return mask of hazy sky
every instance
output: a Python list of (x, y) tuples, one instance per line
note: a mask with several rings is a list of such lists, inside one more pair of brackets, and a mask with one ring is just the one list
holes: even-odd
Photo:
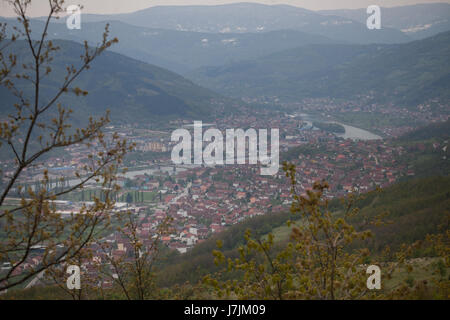
[[(407, 5), (421, 3), (445, 2), (450, 3), (450, 0), (356, 0), (277, 0), (248, 0), (244, 1), (226, 0), (66, 0), (66, 4), (80, 4), (84, 6), (84, 12), (91, 13), (99, 13), (104, 14), (130, 12), (158, 5), (212, 5), (241, 2), (252, 2), (268, 4), (287, 4), (301, 7), (312, 10), (353, 8), (364, 8), (370, 5), (377, 5), (387, 7)], [(41, 16), (46, 14), (48, 4), (48, 0), (33, 0), (34, 4), (29, 14), (33, 16)], [(0, 16), (9, 16), (13, 14), (4, 0), (0, 0)]]

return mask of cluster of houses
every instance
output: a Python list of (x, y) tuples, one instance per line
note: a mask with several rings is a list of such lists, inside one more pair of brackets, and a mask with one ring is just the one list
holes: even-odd
[[(174, 170), (166, 175), (171, 178), (163, 179), (148, 175), (137, 175), (132, 178), (133, 187), (127, 186), (125, 178), (118, 179), (125, 192), (154, 192), (159, 195), (150, 201), (141, 196), (131, 204), (119, 199), (113, 211), (133, 211), (138, 221), (137, 233), (144, 246), (150, 247), (158, 233), (159, 227), (169, 216), (172, 220), (169, 230), (160, 239), (166, 246), (183, 254), (199, 243), (235, 224), (256, 216), (289, 210), (292, 198), (289, 180), (281, 170), (273, 176), (261, 176), (258, 165), (197, 166), (183, 170)], [(317, 181), (327, 181), (330, 186), (326, 197), (340, 197), (354, 191), (363, 192), (390, 185), (403, 176), (414, 175), (414, 171), (399, 160), (409, 150), (385, 140), (357, 141), (341, 138), (333, 134), (314, 129), (298, 116), (288, 117), (282, 114), (274, 114), (262, 109), (257, 117), (251, 110), (238, 115), (228, 115), (217, 120), (219, 130), (228, 128), (259, 129), (280, 128), (281, 162), (285, 152), (289, 151), (289, 161), (295, 165), (297, 172), (297, 190), (303, 194)], [(56, 176), (63, 174), (67, 176), (82, 167), (87, 159), (85, 146), (70, 146), (64, 156), (50, 158), (46, 163), (50, 174)], [(111, 245), (107, 254), (101, 246), (93, 246), (95, 262), (105, 261), (105, 254), (115, 259), (125, 258), (131, 259), (134, 251), (129, 240), (121, 232), (113, 232), (101, 240)], [(167, 139), (143, 139), (141, 135), (135, 136), (123, 128), (121, 135), (138, 142), (139, 150), (161, 153), (157, 163), (170, 165), (170, 157), (166, 154), (170, 145)], [(339, 104), (322, 100), (320, 110), (330, 112), (354, 110), (375, 112), (379, 111), (377, 105), (362, 106), (355, 103), (339, 110)], [(418, 106), (418, 110), (406, 110), (405, 116), (416, 117), (415, 112), (422, 112), (428, 117), (426, 121), (435, 121), (435, 114), (429, 104)], [(58, 205), (62, 214), (74, 212), (82, 206), (81, 202), (65, 202)], [(41, 248), (37, 248), (24, 266), (33, 268), (39, 264)], [(405, 126), (399, 129), (392, 126), (379, 129), (388, 136), (394, 136), (410, 129)], [(24, 173), (24, 179), (36, 180), (42, 167), (37, 167)], [(156, 161), (143, 158), (132, 162), (136, 166), (154, 165)], [(317, 100), (302, 104), (302, 108), (317, 107)], [(94, 270), (94, 262), (84, 267)], [(15, 271), (19, 275), (24, 270), (22, 266)], [(0, 163), (4, 167), (8, 166), (8, 161)], [(436, 150), (442, 147), (436, 144)]]

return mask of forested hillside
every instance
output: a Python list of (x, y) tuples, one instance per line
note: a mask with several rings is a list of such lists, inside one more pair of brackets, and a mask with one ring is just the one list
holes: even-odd
[(190, 76), (201, 84), (228, 95), (249, 97), (260, 96), (275, 96), (285, 101), (293, 101), (304, 98), (319, 98), (323, 97), (342, 98), (355, 97), (359, 95), (372, 95), (377, 102), (393, 102), (403, 105), (415, 105), (431, 98), (449, 99), (450, 73), (447, 62), (450, 52), (450, 31), (426, 39), (405, 44), (389, 45), (312, 45), (280, 52), (260, 58), (238, 62), (217, 67), (203, 67)]
[[(74, 111), (73, 118), (80, 120), (86, 119), (86, 115), (94, 116), (103, 115), (108, 108), (111, 112), (111, 119), (116, 122), (134, 122), (143, 123), (165, 118), (182, 117), (206, 117), (214, 112), (212, 100), (222, 98), (214, 92), (198, 86), (192, 82), (172, 72), (159, 67), (141, 62), (113, 52), (104, 52), (98, 59), (91, 69), (81, 75), (73, 85), (89, 92), (86, 96), (75, 96), (72, 92), (62, 96), (61, 101), (63, 105), (71, 107)], [(43, 80), (41, 100), (45, 102), (51, 94), (57, 90), (66, 73), (66, 67), (72, 65), (76, 68), (80, 63), (80, 56), (84, 51), (84, 47), (76, 42), (56, 40), (53, 45), (61, 47), (55, 55), (52, 65), (53, 72)], [(17, 100), (6, 88), (0, 87), (2, 99), (0, 103), (0, 109), (3, 115), (12, 111)], [(28, 58), (23, 56), (26, 43), (22, 41), (17, 41), (7, 48), (19, 53), (17, 59), (20, 65), (30, 62)], [(26, 81), (15, 80), (17, 84), (24, 92), (26, 97), (33, 93), (28, 90)]]

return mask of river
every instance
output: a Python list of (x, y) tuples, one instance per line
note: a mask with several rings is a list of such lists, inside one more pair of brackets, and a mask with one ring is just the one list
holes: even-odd
[(378, 135), (363, 129), (352, 126), (335, 121), (327, 121), (320, 119), (314, 118), (310, 115), (306, 114), (297, 114), (300, 116), (309, 124), (315, 121), (329, 123), (335, 123), (340, 125), (345, 128), (345, 134), (334, 134), (337, 136), (347, 139), (367, 141), (372, 140), (382, 140), (383, 138)]

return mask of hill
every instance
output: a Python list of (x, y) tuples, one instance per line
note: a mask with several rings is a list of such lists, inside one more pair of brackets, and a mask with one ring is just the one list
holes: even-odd
[[(435, 35), (450, 30), (450, 3), (424, 3), (415, 5), (386, 8), (386, 7), (381, 8), (382, 18), (382, 27), (392, 28), (401, 31), (412, 39), (421, 39)], [(351, 19), (365, 24), (367, 17), (366, 9), (347, 10), (329, 10), (319, 11), (320, 14), (329, 15), (334, 15)]]
[[(283, 50), (311, 44), (329, 44), (338, 42), (325, 37), (292, 30), (282, 30), (260, 33), (220, 33), (216, 34), (200, 32), (195, 32), (159, 29), (142, 27), (132, 25), (118, 21), (109, 21), (111, 36), (119, 38), (120, 42), (111, 48), (111, 50), (138, 60), (165, 68), (178, 73), (183, 73), (204, 66), (213, 66), (251, 58), (260, 57)], [(49, 30), (49, 39), (68, 40), (83, 43), (86, 39), (91, 46), (96, 44), (105, 27), (106, 22), (93, 22), (91, 23), (83, 23), (83, 27), (79, 30), (69, 30), (63, 23), (51, 23)], [(31, 27), (36, 35), (43, 29), (44, 23), (38, 20), (32, 20)], [(0, 19), (12, 27), (18, 25), (15, 19)]]
[[(410, 244), (418, 240), (424, 239), (426, 235), (438, 232), (445, 216), (450, 213), (450, 177), (432, 177), (405, 181), (395, 184), (379, 193), (375, 192), (367, 194), (365, 198), (357, 204), (361, 211), (362, 216), (373, 217), (384, 212), (388, 213), (385, 219), (391, 223), (373, 229), (374, 237), (363, 245), (370, 248), (373, 254), (378, 254), (387, 245), (394, 249), (398, 248), (403, 243)], [(207, 274), (218, 270), (213, 261), (212, 251), (217, 248), (215, 243), (219, 240), (223, 242), (222, 251), (229, 257), (238, 257), (237, 248), (244, 243), (245, 230), (250, 229), (253, 235), (260, 237), (272, 232), (275, 237), (275, 250), (283, 245), (289, 239), (291, 227), (286, 226), (288, 219), (297, 219), (289, 213), (276, 213), (252, 218), (241, 223), (230, 227), (221, 233), (196, 246), (193, 250), (183, 255), (170, 255), (160, 264), (162, 285), (182, 284), (186, 281), (196, 282)], [(330, 205), (331, 210), (339, 215), (343, 205), (336, 199)], [(357, 226), (361, 223), (361, 219), (355, 219), (353, 225)]]
[(450, 130), (450, 119), (445, 122), (439, 123), (434, 123), (418, 129), (404, 135), (393, 141), (393, 143), (403, 146), (407, 152), (398, 160), (411, 168), (417, 177), (444, 176), (448, 176), (450, 169), (450, 150), (449, 146)]
[(357, 43), (396, 43), (408, 41), (408, 36), (397, 30), (387, 28), (375, 31), (367, 29), (366, 23), (362, 23), (342, 17), (322, 15), (316, 12), (293, 6), (285, 5), (267, 5), (251, 3), (233, 3), (235, 4), (198, 6), (157, 6), (127, 14), (107, 15), (85, 15), (85, 21), (109, 21), (116, 20), (142, 27), (167, 29), (172, 30), (214, 33), (233, 33), (264, 32), (290, 29), (327, 37), (336, 40)]
[[(92, 63), (91, 69), (81, 74), (74, 85), (89, 91), (87, 97), (76, 97), (71, 94), (64, 95), (60, 100), (62, 104), (73, 108), (75, 118), (82, 119), (89, 115), (96, 116), (104, 113), (108, 108), (111, 112), (111, 117), (114, 122), (142, 123), (169, 118), (208, 118), (214, 111), (212, 100), (223, 98), (208, 90), (200, 87), (188, 80), (174, 73), (156, 66), (144, 63), (113, 52), (105, 52)], [(64, 78), (66, 67), (72, 64), (76, 66), (80, 64), (80, 56), (83, 52), (82, 45), (68, 41), (55, 41), (56, 45), (60, 46), (61, 50), (56, 53), (52, 65), (53, 72), (43, 80), (42, 93), (42, 102), (52, 94)], [(6, 115), (12, 107), (15, 98), (2, 86), (0, 108), (2, 115)], [(17, 53), (20, 65), (29, 59), (29, 55), (23, 56), (26, 51), (24, 41), (17, 41), (7, 49)], [(28, 83), (18, 82), (19, 87), (27, 94), (31, 88)]]
[(450, 137), (450, 120), (440, 123), (433, 123), (428, 125), (424, 127), (419, 128), (404, 135), (399, 138), (400, 141), (408, 143), (408, 142), (428, 140), (433, 139), (441, 139), (448, 140)]
[(391, 45), (314, 45), (284, 51), (253, 60), (248, 60), (217, 67), (202, 68), (191, 74), (191, 78), (197, 82), (223, 93), (235, 96), (276, 96), (282, 100), (291, 101), (304, 98), (319, 97), (349, 98), (361, 95), (373, 95), (378, 102), (393, 102), (404, 105), (416, 104), (437, 97), (447, 101), (450, 97), (450, 67), (447, 61), (450, 54), (450, 31), (426, 39), (405, 44)]

